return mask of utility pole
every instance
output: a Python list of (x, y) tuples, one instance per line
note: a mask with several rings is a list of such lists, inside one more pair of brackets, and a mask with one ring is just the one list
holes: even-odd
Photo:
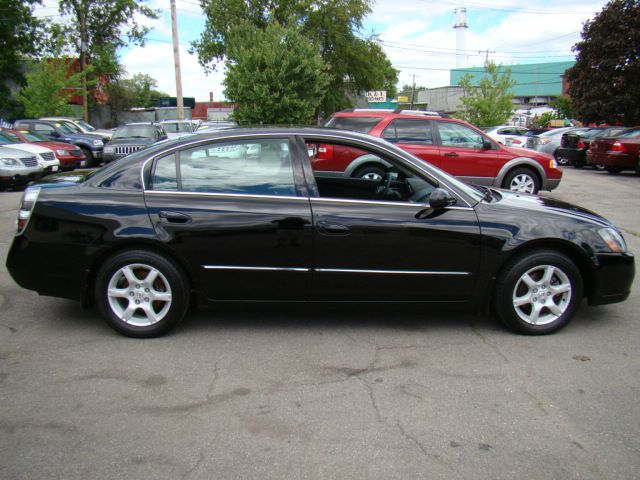
[(181, 76), (181, 71), (179, 53), (179, 46), (177, 22), (176, 5), (175, 0), (170, 0), (171, 12), (172, 28), (173, 48), (175, 71), (177, 98), (177, 108), (178, 120), (184, 120), (184, 110)]
[(87, 23), (86, 25), (88, 3), (84, 2), (80, 7), (80, 68), (82, 75), (81, 81), (82, 83), (81, 91), (82, 89), (83, 107), (83, 118), (85, 122), (89, 122), (88, 105), (88, 93), (87, 74), (86, 70), (87, 66)]
[(412, 93), (411, 98), (410, 109), (413, 109), (414, 104), (415, 88), (415, 74), (413, 74), (412, 87)]

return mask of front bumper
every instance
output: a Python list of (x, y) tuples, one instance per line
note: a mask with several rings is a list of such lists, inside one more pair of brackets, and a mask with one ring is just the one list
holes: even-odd
[(627, 299), (630, 293), (635, 274), (635, 262), (633, 254), (628, 252), (621, 254), (599, 254), (597, 257), (597, 265), (591, 287), (587, 292), (589, 305), (600, 305), (621, 302)]
[(0, 186), (6, 187), (9, 186), (13, 186), (24, 185), (30, 182), (38, 179), (42, 177), (43, 173), (42, 167), (39, 166), (35, 167), (22, 168), (10, 169), (0, 169)]
[(545, 178), (544, 184), (542, 190), (545, 190), (550, 191), (555, 189), (559, 186), (561, 179), (562, 178), (552, 179), (547, 178), (546, 180)]

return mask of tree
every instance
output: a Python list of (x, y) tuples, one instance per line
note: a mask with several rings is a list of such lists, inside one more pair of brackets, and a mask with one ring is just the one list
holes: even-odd
[(18, 99), (24, 108), (25, 115), (32, 118), (37, 118), (47, 116), (71, 116), (74, 112), (68, 102), (71, 96), (77, 93), (80, 87), (81, 73), (70, 73), (73, 60), (66, 58), (39, 61), (33, 60), (29, 61), (26, 76), (26, 84), (19, 94)]
[(311, 122), (327, 88), (328, 78), (325, 65), (316, 47), (294, 27), (282, 26), (273, 19), (263, 30), (248, 22), (243, 22), (228, 36), (226, 54), (229, 61), (224, 82), (226, 98), (237, 104), (234, 115), (239, 124), (295, 124)]
[(157, 90), (157, 82), (152, 76), (145, 74), (139, 73), (130, 78), (116, 79), (107, 85), (107, 89), (109, 96), (112, 110), (119, 111), (134, 107), (149, 107), (154, 106), (159, 98), (170, 96), (167, 94)]
[(640, 3), (636, 0), (613, 0), (608, 3), (598, 15), (585, 23), (582, 32), (582, 40), (572, 48), (577, 54), (575, 65), (565, 73), (569, 84), (569, 92), (578, 118), (585, 122), (596, 122), (621, 123), (625, 125), (635, 125), (640, 123), (640, 32)]
[(18, 105), (11, 94), (11, 89), (22, 86), (25, 82), (23, 63), (24, 56), (37, 54), (36, 41), (39, 35), (42, 22), (33, 16), (33, 8), (42, 2), (39, 0), (0, 0), (0, 7), (0, 62), (0, 117), (10, 117), (15, 115)]
[(486, 66), (484, 76), (478, 81), (469, 73), (465, 74), (458, 84), (463, 88), (462, 105), (463, 111), (461, 115), (463, 119), (479, 127), (504, 124), (511, 116), (513, 109), (512, 101), (513, 95), (511, 91), (516, 82), (511, 79), (511, 70), (507, 69), (501, 72), (500, 66), (490, 61)]
[[(117, 65), (115, 54), (117, 49), (131, 43), (143, 45), (145, 36), (149, 29), (137, 22), (136, 17), (158, 18), (157, 13), (139, 1), (133, 0), (59, 0), (59, 7), (62, 14), (70, 15), (73, 19), (63, 26), (69, 41), (68, 45), (75, 54), (79, 56), (81, 72), (85, 72), (88, 64), (94, 62), (104, 67), (108, 65), (115, 69)], [(87, 111), (88, 99), (85, 74), (83, 78), (83, 92), (86, 117)], [(110, 72), (94, 69), (96, 74), (108, 76), (118, 74), (117, 70)]]
[(559, 118), (563, 119), (565, 118), (567, 119), (574, 118), (574, 114), (575, 115), (572, 101), (570, 97), (566, 95), (564, 95), (554, 99), (550, 102), (550, 106), (556, 110)]
[(397, 72), (391, 65), (383, 50), (374, 37), (363, 38), (359, 35), (364, 17), (371, 11), (371, 0), (252, 0), (200, 0), (206, 19), (205, 30), (198, 41), (193, 43), (193, 51), (197, 52), (200, 63), (208, 70), (214, 70), (216, 61), (222, 61), (228, 53), (229, 38), (239, 23), (246, 22), (263, 31), (271, 21), (298, 30), (308, 43), (312, 41), (328, 68), (329, 86), (324, 94), (318, 107), (318, 113), (325, 114), (353, 105), (352, 98), (367, 90), (387, 90), (388, 97), (396, 95)]

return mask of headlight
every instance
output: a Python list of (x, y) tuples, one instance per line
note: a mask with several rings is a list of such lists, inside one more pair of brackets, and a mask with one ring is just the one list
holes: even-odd
[(603, 228), (598, 230), (598, 233), (605, 242), (611, 251), (621, 253), (626, 252), (627, 249), (626, 244), (622, 236), (618, 231), (613, 228), (607, 227), (609, 228)]
[(64, 156), (69, 156), (70, 154), (70, 152), (66, 150), (63, 150), (59, 149), (61, 150), (56, 150), (57, 155)]
[(93, 140), (92, 142), (94, 146), (103, 146), (104, 144), (102, 140), (96, 139), (97, 140)]
[(21, 167), (22, 165), (18, 160), (10, 158), (0, 158), (0, 163), (5, 166), (14, 168)]
[(103, 150), (103, 153), (113, 153), (114, 149), (112, 146), (105, 146)]

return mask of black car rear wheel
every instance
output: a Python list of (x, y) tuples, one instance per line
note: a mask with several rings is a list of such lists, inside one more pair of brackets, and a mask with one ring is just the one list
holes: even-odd
[(499, 277), (496, 287), (495, 304), (498, 315), (507, 326), (520, 333), (532, 335), (549, 334), (563, 328), (573, 317), (582, 299), (583, 285), (581, 274), (575, 264), (567, 257), (557, 252), (549, 250), (539, 250), (515, 258), (506, 265)]
[(139, 249), (123, 251), (112, 256), (102, 265), (96, 277), (95, 298), (101, 312), (110, 326), (124, 335), (141, 338), (158, 336), (165, 333), (184, 317), (189, 304), (189, 291), (188, 284), (180, 268), (170, 259), (153, 251)]
[(622, 167), (608, 166), (604, 168), (611, 174), (618, 174), (622, 171)]

